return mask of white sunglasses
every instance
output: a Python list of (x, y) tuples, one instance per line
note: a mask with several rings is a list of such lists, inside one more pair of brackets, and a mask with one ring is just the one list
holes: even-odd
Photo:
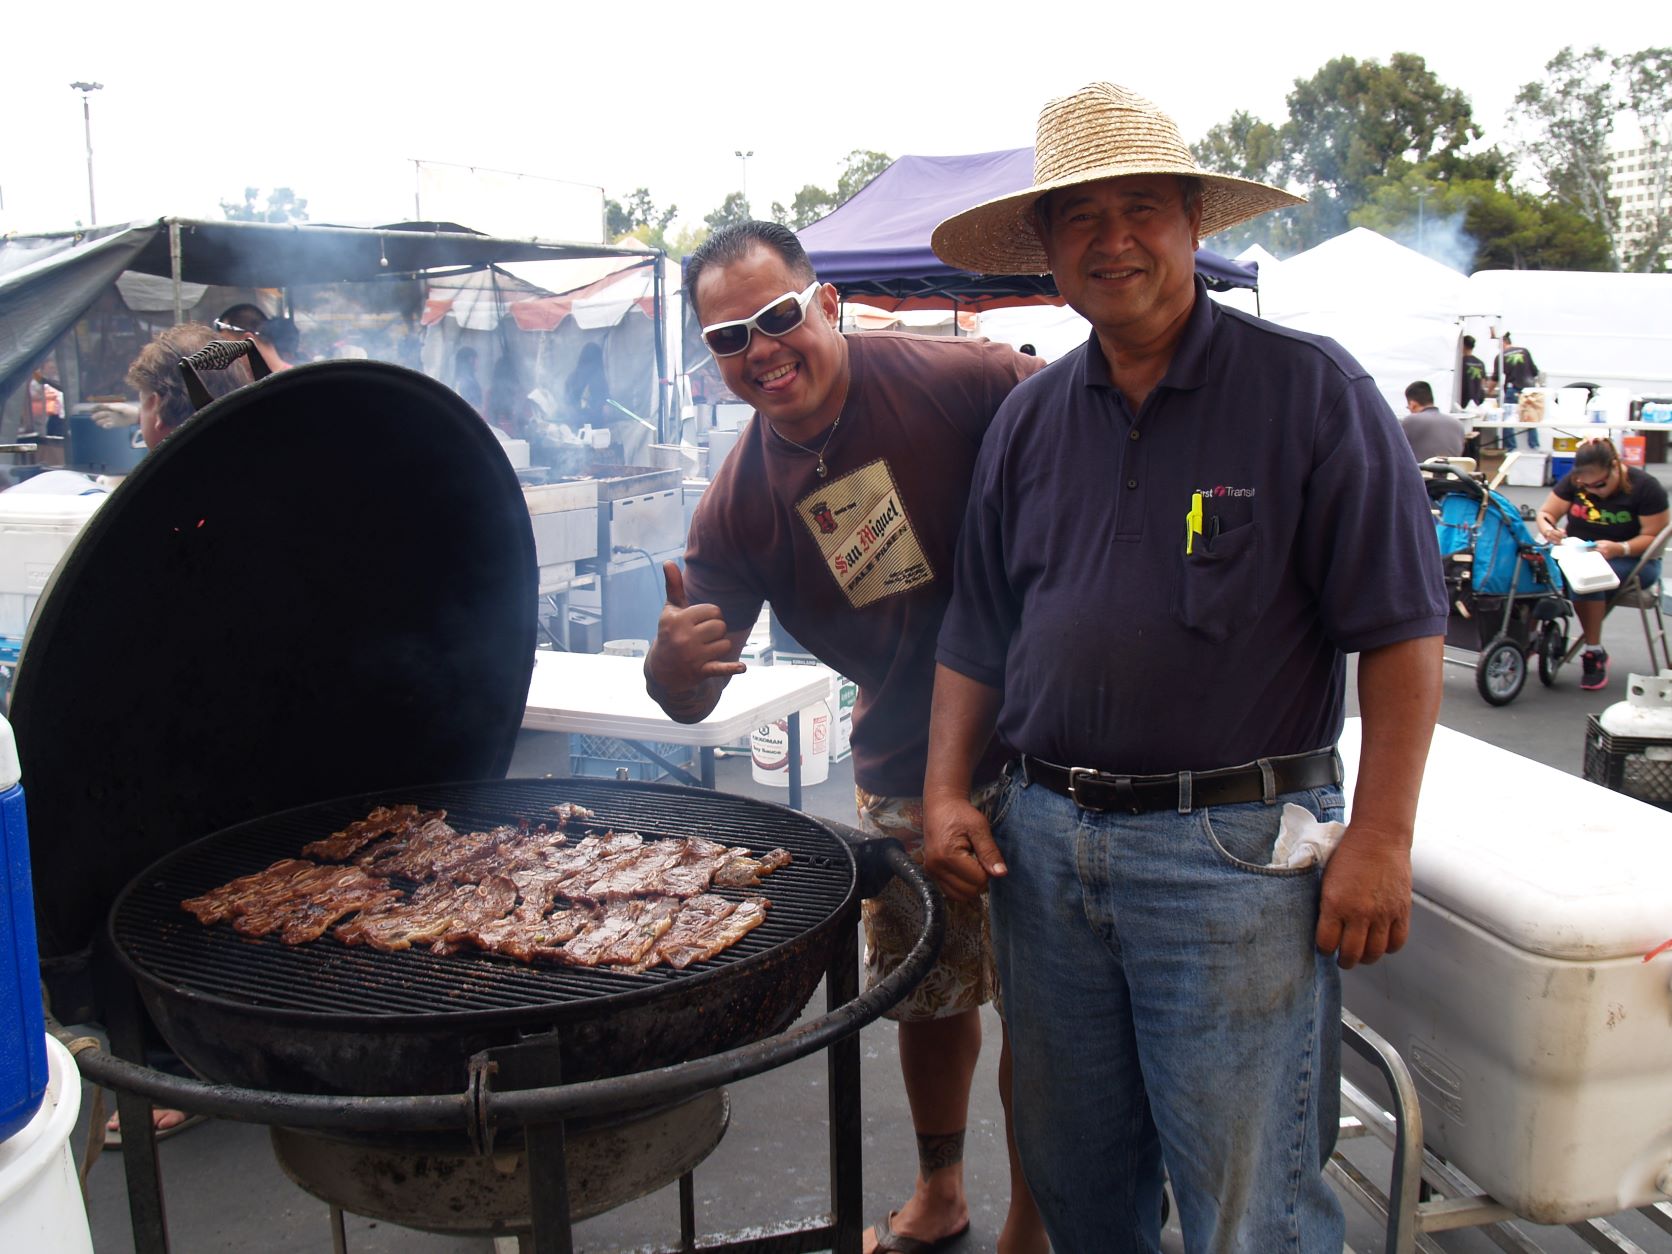
[(749, 345), (752, 330), (756, 329), (775, 338), (782, 337), (801, 325), (805, 319), (807, 306), (821, 285), (816, 280), (799, 294), (788, 292), (770, 302), (750, 318), (713, 324), (702, 328), (702, 339), (716, 358), (741, 354)]

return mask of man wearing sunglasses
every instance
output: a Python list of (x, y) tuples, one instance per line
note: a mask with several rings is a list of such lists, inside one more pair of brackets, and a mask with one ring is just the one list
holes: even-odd
[[(921, 859), (922, 793), (936, 635), (951, 592), (952, 560), (977, 452), (989, 421), (1015, 384), (1043, 364), (992, 342), (876, 332), (842, 335), (836, 289), (819, 283), (794, 233), (773, 223), (749, 222), (719, 230), (686, 261), (686, 291), (727, 387), (755, 408), (755, 417), (706, 492), (692, 522), (684, 569), (667, 564), (668, 599), (645, 668), (648, 691), (673, 718), (694, 723), (712, 711), (764, 602), (769, 602), (794, 638), (860, 687), (852, 738), (860, 828), (899, 839)], [(905, 1252), (939, 1248), (960, 1237), (969, 1224), (961, 1161), (968, 1097), (981, 1041), (979, 1007), (994, 996), (996, 982), (983, 901), (952, 903), (941, 958), (924, 982), (896, 1010), (903, 1077), (918, 1139), (920, 1169), (912, 1198), (877, 1224), (866, 1250)], [(874, 984), (902, 962), (918, 930), (914, 902), (897, 882), (864, 907), (867, 975)], [(1043, 1230), (1013, 1157), (1010, 1212), (997, 1247), (1006, 1254), (1046, 1250)], [(989, 752), (988, 770), (976, 779), (978, 803), (994, 792), (1000, 758)]]

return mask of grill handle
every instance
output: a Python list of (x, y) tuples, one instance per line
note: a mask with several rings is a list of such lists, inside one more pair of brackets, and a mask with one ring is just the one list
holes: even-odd
[(215, 1084), (167, 1074), (111, 1055), (92, 1037), (77, 1037), (54, 1024), (55, 1034), (75, 1053), (81, 1073), (94, 1083), (139, 1094), (160, 1105), (230, 1120), (308, 1129), (383, 1132), (463, 1131), (476, 1144), (487, 1144), (493, 1130), (502, 1131), (677, 1100), (787, 1064), (851, 1036), (892, 1008), (925, 976), (938, 955), (945, 932), (944, 903), (938, 890), (897, 840), (860, 838), (866, 860), (876, 859), (910, 888), (924, 910), (925, 928), (903, 962), (880, 982), (818, 1018), (796, 1025), (777, 1036), (723, 1053), (653, 1071), (574, 1084), (509, 1092), (492, 1091), (489, 1070), (472, 1065), (472, 1086), (461, 1094), (353, 1097), (294, 1094)]
[(828, 819), (819, 819), (823, 825), (850, 847), (856, 861), (859, 894), (863, 898), (872, 898), (878, 895), (896, 874), (887, 856), (889, 845), (903, 853), (905, 848), (894, 838), (872, 837), (850, 826)]
[(178, 366), (195, 413), (210, 404), (213, 398), (199, 375), (199, 370), (223, 370), (229, 368), (239, 357), (247, 357), (254, 381), (264, 378), (272, 373), (253, 340), (217, 341), (212, 341), (196, 352), (180, 360)]

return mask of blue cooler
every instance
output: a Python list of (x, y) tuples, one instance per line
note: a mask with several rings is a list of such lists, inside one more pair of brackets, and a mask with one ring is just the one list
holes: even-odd
[(1559, 482), (1561, 478), (1572, 471), (1575, 459), (1573, 455), (1552, 455), (1550, 459), (1550, 478), (1552, 483)]
[(18, 755), (10, 725), (0, 717), (0, 856), (3, 860), (0, 883), (0, 1142), (24, 1128), (39, 1107), (49, 1079), (32, 892), (27, 824)]

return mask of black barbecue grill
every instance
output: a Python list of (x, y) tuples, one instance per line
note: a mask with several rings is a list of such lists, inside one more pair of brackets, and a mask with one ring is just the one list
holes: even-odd
[[(563, 1074), (571, 1081), (641, 1071), (712, 1053), (775, 1033), (798, 1014), (820, 979), (834, 928), (853, 925), (857, 901), (855, 859), (846, 845), (817, 820), (747, 799), (669, 786), (620, 787), (607, 782), (512, 780), (403, 790), (307, 807), (245, 823), (185, 847), (144, 872), (120, 897), (110, 917), (114, 953), (139, 983), (147, 1008), (171, 1045), (195, 1070), (216, 1080), (303, 1092), (374, 1093), (452, 1092), (462, 1088), (469, 1055), (535, 1031), (561, 1031), (564, 1041)], [(634, 830), (647, 838), (695, 835), (763, 852), (783, 846), (794, 860), (753, 889), (772, 903), (765, 922), (716, 958), (681, 971), (663, 965), (641, 973), (535, 964), (474, 952), (439, 957), (425, 950), (385, 953), (324, 938), (299, 946), (241, 936), (227, 925), (203, 926), (179, 907), (182, 900), (264, 867), (383, 804), (407, 802), (448, 812), (449, 822), (464, 831), (550, 817), (550, 806), (567, 799), (595, 811), (594, 830)]]
[[(342, 1153), (445, 1154), (449, 1170), (509, 1145), (524, 1157), (526, 1206), (480, 1216), (481, 1230), (530, 1230), (535, 1251), (568, 1251), (570, 1218), (679, 1179), (681, 1249), (697, 1246), (691, 1167), (725, 1130), (724, 1084), (828, 1049), (833, 1213), (710, 1249), (857, 1251), (861, 1226), (857, 1031), (906, 994), (932, 963), (942, 927), (938, 897), (895, 842), (861, 842), (796, 811), (701, 790), (598, 781), (504, 780), (533, 669), (536, 569), (529, 515), (514, 474), (487, 427), (454, 393), (421, 375), (377, 362), (306, 365), (259, 381), (210, 405), (142, 463), (91, 521), (44, 594), (19, 663), (11, 712), (26, 781), (43, 967), (63, 1017), (104, 1019), (112, 1049), (73, 1043), (84, 1075), (117, 1090), (136, 1249), (153, 1254), (168, 1248), (150, 1102), (273, 1126), (282, 1165), (339, 1212)], [(265, 866), (386, 802), (446, 809), (457, 828), (545, 818), (556, 801), (580, 802), (604, 825), (653, 837), (698, 835), (793, 857), (757, 889), (773, 903), (765, 923), (731, 949), (683, 972), (657, 968), (638, 973), (525, 964), (487, 954), (376, 953), (323, 938), (298, 948), (201, 925), (179, 907), (183, 899)], [(907, 880), (924, 905), (925, 929), (907, 962), (865, 995), (857, 992), (856, 904), (895, 874)], [(660, 1121), (661, 1137), (689, 1136), (689, 1150), (571, 1209), (570, 1152), (602, 1127), (605, 1177), (625, 1135)], [(144, 1008), (176, 1051), (205, 1079), (182, 1079), (142, 1065)], [(789, 1027), (823, 977), (827, 1012)], [(84, 972), (92, 971), (97, 1004), (88, 1006)]]

